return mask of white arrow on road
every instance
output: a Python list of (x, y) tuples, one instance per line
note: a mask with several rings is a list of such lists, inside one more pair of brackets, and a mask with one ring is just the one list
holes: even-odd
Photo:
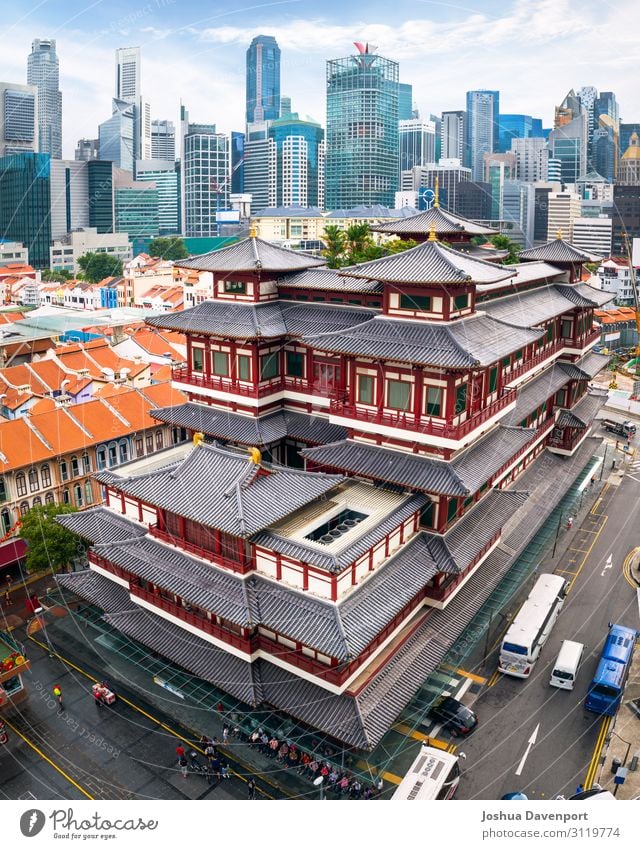
[(601, 573), (601, 576), (604, 576), (606, 571), (612, 568), (612, 554), (610, 554), (607, 560), (603, 570)]
[(515, 773), (516, 777), (521, 775), (526, 761), (531, 750), (537, 739), (538, 729), (539, 731), (540, 724), (538, 724), (531, 735), (529, 739), (527, 748), (525, 752)]

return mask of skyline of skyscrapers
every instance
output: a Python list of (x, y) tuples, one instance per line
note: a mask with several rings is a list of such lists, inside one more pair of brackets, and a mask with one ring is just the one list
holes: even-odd
[(56, 52), (56, 39), (34, 39), (31, 52), (28, 57), (27, 74), (27, 84), (36, 86), (38, 91), (38, 146), (39, 152), (50, 154), (52, 158), (62, 159), (62, 94), (59, 87), (59, 62)]
[(466, 164), (472, 169), (472, 180), (478, 181), (482, 180), (484, 168), (484, 154), (498, 151), (499, 127), (499, 92), (492, 90), (475, 90), (468, 91), (466, 96), (467, 132), (466, 138), (467, 144)]

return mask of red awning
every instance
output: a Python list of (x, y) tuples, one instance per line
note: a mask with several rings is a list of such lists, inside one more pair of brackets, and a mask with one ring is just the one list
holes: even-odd
[(0, 545), (0, 570), (10, 566), (24, 558), (26, 554), (26, 544), (24, 540), (20, 538), (14, 538)]

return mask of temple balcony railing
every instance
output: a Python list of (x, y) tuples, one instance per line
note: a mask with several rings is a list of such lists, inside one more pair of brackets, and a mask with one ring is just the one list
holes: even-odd
[(505, 389), (500, 397), (479, 411), (470, 414), (466, 420), (460, 423), (424, 416), (418, 416), (406, 411), (394, 411), (387, 408), (382, 410), (369, 408), (336, 399), (331, 401), (330, 408), (331, 414), (345, 418), (442, 437), (453, 439), (462, 438), (502, 411), (516, 400), (516, 389)]
[(282, 378), (279, 376), (267, 382), (261, 382), (258, 386), (252, 383), (239, 381), (230, 377), (203, 374), (189, 370), (188, 366), (181, 365), (172, 370), (172, 380), (176, 382), (206, 389), (252, 398), (261, 398), (282, 390), (283, 386)]

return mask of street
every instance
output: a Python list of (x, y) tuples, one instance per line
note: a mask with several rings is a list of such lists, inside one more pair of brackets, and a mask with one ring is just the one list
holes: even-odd
[[(170, 730), (169, 721), (155, 710), (153, 717), (135, 709), (119, 698), (113, 707), (97, 706), (91, 694), (90, 683), (83, 675), (54, 658), (32, 641), (28, 642), (28, 651), (33, 670), (27, 676), (29, 699), (20, 705), (20, 711), (6, 719), (10, 742), (0, 748), (0, 798), (71, 799), (247, 799), (245, 780), (235, 776), (212, 787), (203, 776), (192, 774), (183, 779), (174, 754), (179, 739)], [(61, 712), (51, 692), (55, 683), (62, 689), (63, 707)], [(199, 753), (199, 760), (204, 763), (205, 758)]]
[[(626, 475), (618, 487), (609, 483), (575, 534), (569, 547), (554, 570), (572, 582), (567, 600), (530, 679), (519, 679), (501, 675), (493, 676), (473, 706), (479, 717), (478, 730), (458, 746), (467, 756), (463, 780), (458, 791), (458, 798), (496, 799), (509, 792), (522, 791), (531, 799), (548, 799), (560, 794), (570, 796), (584, 779), (592, 759), (602, 725), (607, 719), (585, 711), (583, 705), (587, 687), (595, 671), (599, 655), (610, 620), (638, 628), (638, 608), (635, 589), (624, 579), (622, 565), (629, 551), (637, 545), (640, 482)], [(565, 638), (585, 643), (585, 652), (574, 691), (559, 690), (549, 686), (550, 673), (561, 644)], [(487, 668), (489, 676), (496, 667), (497, 652)]]

